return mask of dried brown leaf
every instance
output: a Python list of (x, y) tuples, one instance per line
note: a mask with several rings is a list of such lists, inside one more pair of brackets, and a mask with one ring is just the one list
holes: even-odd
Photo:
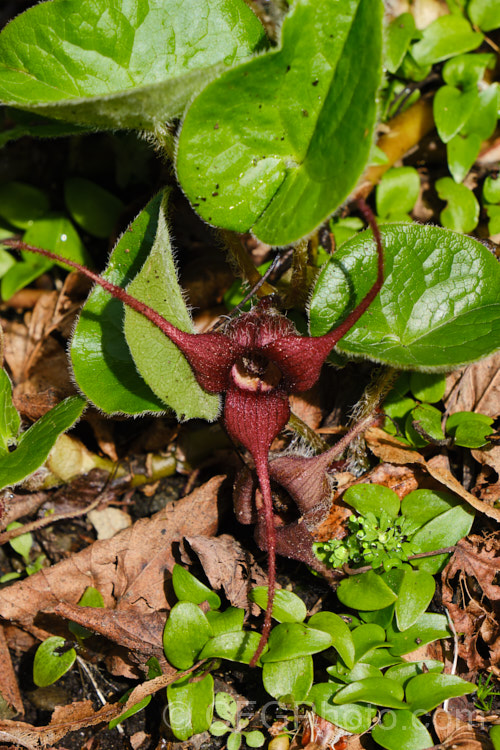
[(0, 625), (0, 693), (7, 703), (15, 709), (16, 713), (23, 714), (24, 710), (22, 699), (14, 671), (4, 632), (4, 628)]
[(444, 750), (460, 749), (463, 750), (494, 750), (493, 744), (487, 734), (481, 729), (477, 728), (446, 711), (438, 708), (434, 713), (433, 718), (433, 726)]
[(496, 418), (500, 413), (500, 352), (486, 359), (471, 365), (448, 376), (447, 383), (447, 391), (444, 398), (447, 412), (451, 414), (460, 411), (475, 411)]

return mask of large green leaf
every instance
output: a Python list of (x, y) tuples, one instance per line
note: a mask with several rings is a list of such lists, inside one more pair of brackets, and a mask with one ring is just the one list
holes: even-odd
[(227, 66), (246, 58), (262, 42), (264, 34), (261, 24), (242, 0), (128, 0), (94, 0), (88, 3), (77, 0), (53, 0), (36, 5), (12, 21), (0, 36), (0, 99), (13, 106), (69, 122), (109, 128), (153, 129), (164, 126), (165, 121), (180, 114), (194, 94)]
[[(405, 369), (446, 369), (474, 361), (486, 356), (500, 347), (500, 266), (492, 254), (479, 241), (438, 227), (407, 224), (385, 225), (381, 230), (384, 249), (385, 281), (380, 294), (360, 320), (339, 342), (338, 349), (344, 352), (383, 362)], [(364, 232), (344, 244), (322, 271), (313, 294), (310, 309), (310, 327), (313, 335), (324, 334), (339, 323), (367, 292), (375, 278), (376, 253), (371, 233)]]
[(308, 655), (284, 661), (265, 663), (263, 667), (262, 678), (264, 687), (268, 693), (277, 699), (286, 696), (292, 696), (294, 701), (298, 703), (306, 699), (313, 683), (313, 661), (311, 655)]
[(433, 709), (447, 699), (452, 697), (461, 696), (475, 692), (476, 686), (454, 675), (444, 674), (437, 674), (431, 672), (418, 675), (409, 681), (406, 687), (406, 699), (409, 704), (414, 715), (422, 715)]
[(312, 688), (309, 694), (308, 699), (314, 706), (315, 713), (349, 732), (356, 734), (361, 734), (367, 731), (370, 727), (372, 718), (376, 715), (376, 708), (369, 706), (365, 706), (354, 703), (355, 704), (334, 705), (333, 699), (338, 689), (338, 685), (330, 683), (316, 683)]
[[(153, 324), (138, 312), (125, 308), (124, 332), (131, 353), (139, 372), (156, 396), (175, 411), (180, 419), (201, 418), (213, 421), (218, 415), (220, 404), (219, 397), (203, 390), (196, 380), (190, 366), (178, 348)], [(142, 268), (128, 288), (128, 292), (136, 298), (149, 305), (176, 326), (185, 331), (193, 331), (193, 325), (177, 277), (166, 219), (160, 208), (155, 239), (150, 252)]]
[[(217, 397), (209, 395), (199, 387), (188, 364), (173, 344), (157, 329), (136, 313), (130, 320), (123, 309), (123, 304), (112, 297), (100, 287), (96, 287), (84, 307), (72, 341), (71, 356), (75, 377), (80, 388), (92, 402), (108, 414), (118, 413), (135, 414), (166, 411), (164, 399), (154, 393), (139, 374), (125, 337), (123, 326), (124, 314), (127, 322), (127, 334), (133, 339), (136, 334), (143, 339), (142, 344), (150, 358), (144, 367), (161, 387), (178, 378), (182, 381), (181, 410), (187, 416), (197, 416), (213, 419), (217, 413), (219, 402)], [(192, 325), (178, 284), (172, 257), (168, 232), (162, 206), (162, 194), (155, 196), (129, 227), (117, 243), (103, 276), (116, 285), (125, 286), (137, 275), (154, 247), (163, 245), (155, 259), (158, 276), (155, 280), (155, 294), (145, 296), (143, 300), (167, 316), (170, 309), (177, 316), (173, 322), (182, 323), (186, 331)], [(162, 303), (167, 295), (170, 304), (157, 305), (158, 295)], [(144, 269), (141, 274), (144, 281)]]
[(17, 484), (34, 472), (45, 462), (59, 435), (69, 429), (80, 416), (86, 404), (85, 400), (77, 395), (66, 399), (49, 411), (22, 434), (14, 451), (2, 457), (0, 469), (0, 489)]
[(423, 750), (426, 748), (431, 748), (434, 744), (431, 736), (423, 724), (408, 710), (397, 710), (390, 712), (386, 712), (381, 718), (381, 722), (375, 725), (372, 731), (373, 739), (380, 745), (388, 750)]
[(169, 725), (176, 737), (183, 742), (193, 735), (201, 733), (208, 729), (212, 721), (214, 697), (214, 681), (211, 674), (205, 674), (202, 679), (194, 680), (190, 674), (167, 686), (167, 694), (169, 713)]
[(381, 3), (377, 0), (296, 0), (284, 23), (280, 48), (228, 71), (205, 89), (188, 110), (179, 139), (177, 158), (178, 177), (185, 192), (202, 217), (211, 224), (242, 232), (250, 230), (261, 239), (275, 245), (288, 244), (309, 233), (334, 211), (355, 185), (368, 159), (376, 113), (376, 92), (381, 78)]
[(190, 602), (178, 602), (172, 609), (165, 625), (163, 636), (163, 644), (165, 655), (171, 664), (181, 670), (187, 669), (193, 665), (204, 646), (212, 634), (210, 625), (205, 615), (198, 606)]

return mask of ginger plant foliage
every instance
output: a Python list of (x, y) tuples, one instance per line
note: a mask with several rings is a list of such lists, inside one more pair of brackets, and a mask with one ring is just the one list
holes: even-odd
[(62, 258), (53, 253), (15, 241), (9, 242), (10, 246), (40, 254), (74, 268), (95, 282), (112, 295), (151, 321), (179, 348), (189, 363), (200, 386), (210, 392), (224, 395), (223, 420), (230, 437), (244, 446), (253, 458), (263, 500), (259, 513), (265, 527), (265, 543), (268, 553), (269, 594), (261, 640), (250, 664), (255, 665), (269, 637), (275, 583), (276, 535), (269, 472), (268, 456), (271, 444), (290, 418), (289, 395), (309, 390), (318, 380), (325, 359), (336, 344), (356, 323), (376, 296), (383, 282), (383, 254), (380, 234), (370, 209), (362, 202), (359, 207), (372, 228), (378, 251), (378, 271), (376, 280), (367, 294), (338, 327), (323, 336), (313, 337), (298, 335), (291, 321), (276, 310), (271, 297), (263, 298), (255, 308), (229, 323), (224, 332), (188, 333), (180, 330), (150, 307), (80, 264)]

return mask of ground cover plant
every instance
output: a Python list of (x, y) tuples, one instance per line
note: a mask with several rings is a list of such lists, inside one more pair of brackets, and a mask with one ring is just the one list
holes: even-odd
[[(497, 237), (498, 10), (491, 0), (425, 3), (414, 8), (368, 0), (268, 2), (84, 2), (48, 0), (12, 19), (0, 34), (0, 91), (6, 176), (0, 187), (3, 352), (0, 480), (3, 491), (2, 542), (11, 545), (2, 562), (0, 612), (5, 628), (2, 737), (34, 747), (57, 743), (72, 730), (146, 748), (173, 740), (234, 748), (267, 742), (336, 747), (426, 748), (464, 738), (480, 747), (495, 747), (495, 663), (497, 651), (498, 464), (494, 396), (500, 333)], [(19, 655), (30, 649), (34, 683), (18, 683), (6, 645)], [(34, 705), (55, 689), (51, 724), (35, 715)], [(69, 375), (63, 343), (71, 338)], [(78, 693), (61, 698), (60, 683)], [(255, 527), (253, 540), (236, 521)], [(226, 511), (232, 494), (236, 513)]]

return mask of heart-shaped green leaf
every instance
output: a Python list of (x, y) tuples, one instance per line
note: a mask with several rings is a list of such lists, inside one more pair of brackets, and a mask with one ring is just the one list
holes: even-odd
[(409, 681), (406, 687), (406, 699), (409, 704), (414, 715), (422, 715), (433, 709), (448, 698), (461, 696), (475, 692), (477, 686), (454, 675), (444, 674), (437, 674), (430, 672), (429, 673), (418, 675)]
[(193, 665), (203, 647), (212, 634), (211, 627), (205, 615), (198, 606), (190, 602), (178, 602), (172, 609), (166, 623), (163, 635), (163, 644), (165, 655), (171, 664), (181, 670), (187, 669)]
[(165, 121), (179, 115), (196, 92), (227, 66), (246, 58), (262, 42), (264, 35), (262, 26), (243, 0), (134, 0), (126, 4), (119, 0), (96, 0), (90, 4), (76, 0), (53, 0), (32, 7), (9, 24), (0, 36), (0, 99), (12, 106), (70, 122), (108, 128), (125, 128), (148, 129), (163, 128)]
[(451, 178), (445, 177), (436, 181), (435, 186), (437, 192), (441, 200), (447, 201), (448, 205), (440, 214), (440, 219), (443, 226), (456, 231), (466, 232), (470, 232), (477, 226), (479, 219), (479, 204), (472, 191), (464, 185), (458, 184)]
[(402, 709), (384, 713), (379, 723), (375, 725), (372, 731), (372, 737), (379, 745), (387, 750), (422, 750), (433, 747), (433, 741), (431, 736), (420, 720), (414, 716), (412, 712), (406, 709)]
[[(385, 281), (380, 294), (360, 320), (338, 344), (338, 349), (344, 352), (384, 362), (405, 369), (446, 369), (477, 360), (500, 348), (500, 265), (484, 246), (475, 240), (437, 227), (406, 224), (385, 225), (381, 230), (384, 249)], [(312, 297), (310, 309), (310, 325), (313, 336), (326, 333), (343, 319), (348, 309), (352, 309), (367, 292), (375, 277), (376, 250), (370, 234), (362, 233), (343, 245), (323, 268)]]
[(385, 641), (385, 632), (380, 626), (374, 623), (360, 625), (352, 631), (352, 635), (355, 649), (355, 661), (362, 659), (369, 663), (374, 663), (363, 658), (370, 652), (384, 645)]
[(422, 526), (433, 518), (443, 513), (459, 504), (459, 501), (452, 495), (445, 492), (426, 489), (421, 489), (410, 492), (401, 502), (401, 513), (405, 516), (413, 520), (418, 526)]
[(469, 412), (456, 412), (447, 419), (446, 426), (446, 433), (453, 437), (455, 444), (465, 447), (474, 448), (478, 448), (482, 447), (488, 443), (487, 437), (492, 434), (494, 420), (486, 415)]
[(323, 611), (315, 614), (309, 619), (308, 624), (311, 627), (328, 633), (332, 639), (332, 645), (337, 651), (347, 666), (352, 668), (355, 658), (355, 648), (353, 638), (350, 629), (344, 620), (336, 614), (328, 611)]
[(403, 578), (398, 590), (398, 599), (395, 605), (395, 612), (398, 627), (400, 631), (406, 630), (414, 624), (426, 610), (434, 594), (436, 585), (433, 576), (424, 571), (405, 570)]
[(484, 31), (490, 31), (500, 27), (500, 7), (495, 0), (471, 0), (467, 7), (468, 14), (472, 22)]
[(78, 396), (74, 396), (66, 399), (49, 411), (20, 436), (16, 449), (2, 457), (0, 469), (0, 489), (17, 484), (34, 472), (45, 462), (59, 435), (69, 429), (81, 415), (86, 405), (86, 400)]
[(439, 135), (442, 141), (446, 143), (452, 139), (461, 129), (471, 114), (478, 99), (478, 94), (476, 89), (468, 90), (464, 92), (453, 86), (444, 85), (436, 93), (433, 103), (434, 118)]
[(275, 662), (313, 654), (327, 649), (332, 643), (332, 639), (330, 635), (323, 631), (311, 628), (301, 623), (283, 623), (273, 628), (268, 642), (269, 650), (262, 658), (262, 663)]
[[(305, 618), (307, 614), (307, 609), (303, 601), (296, 595), (289, 591), (282, 589), (278, 589), (275, 593), (273, 602), (272, 617), (280, 622), (302, 622)], [(262, 586), (260, 587), (254, 587), (250, 593), (249, 599), (258, 604), (264, 611), (267, 607), (267, 587)]]
[(212, 631), (215, 636), (230, 632), (241, 631), (243, 626), (245, 611), (241, 608), (229, 607), (223, 612), (215, 610), (209, 610), (206, 614), (207, 620), (209, 621)]
[(438, 18), (424, 29), (421, 40), (412, 46), (411, 54), (420, 66), (430, 65), (445, 60), (458, 54), (468, 52), (479, 47), (483, 39), (483, 35), (473, 31), (466, 19), (459, 15), (446, 15)]
[(177, 174), (184, 191), (201, 216), (210, 223), (240, 232), (251, 231), (263, 241), (276, 245), (288, 244), (308, 234), (336, 209), (356, 183), (368, 159), (376, 113), (376, 93), (381, 73), (381, 3), (377, 0), (344, 0), (341, 4), (327, 0), (296, 0), (283, 23), (281, 47), (227, 72), (204, 89), (188, 110), (179, 139), (177, 154)]
[(63, 650), (66, 642), (64, 638), (59, 636), (53, 636), (42, 642), (35, 653), (33, 668), (33, 681), (40, 687), (45, 687), (52, 684), (67, 672), (76, 660), (76, 652), (74, 648)]
[(449, 169), (452, 175), (454, 180), (458, 183), (462, 182), (474, 163), (479, 153), (482, 140), (481, 136), (475, 132), (468, 134), (464, 134), (460, 133), (454, 136), (447, 144), (447, 157)]
[(308, 655), (284, 661), (265, 663), (263, 667), (262, 678), (264, 687), (268, 693), (277, 699), (283, 696), (292, 696), (294, 701), (298, 703), (305, 700), (312, 686), (313, 680), (313, 663), (312, 656)]
[(175, 735), (179, 740), (184, 741), (196, 734), (206, 731), (212, 722), (214, 697), (214, 681), (211, 674), (207, 674), (200, 680), (192, 680), (192, 675), (188, 675), (167, 686), (167, 694), (169, 714), (169, 725)]
[(314, 711), (323, 718), (353, 734), (361, 734), (365, 732), (370, 728), (372, 719), (376, 713), (376, 709), (371, 707), (355, 704), (334, 705), (333, 700), (335, 694), (338, 690), (338, 686), (331, 683), (318, 683), (313, 686), (309, 694), (308, 699), (313, 705)]
[(444, 663), (436, 660), (428, 660), (398, 664), (391, 667), (386, 671), (385, 676), (398, 682), (400, 682), (404, 688), (409, 680), (416, 676), (425, 672), (430, 672), (441, 673), (444, 668)]

